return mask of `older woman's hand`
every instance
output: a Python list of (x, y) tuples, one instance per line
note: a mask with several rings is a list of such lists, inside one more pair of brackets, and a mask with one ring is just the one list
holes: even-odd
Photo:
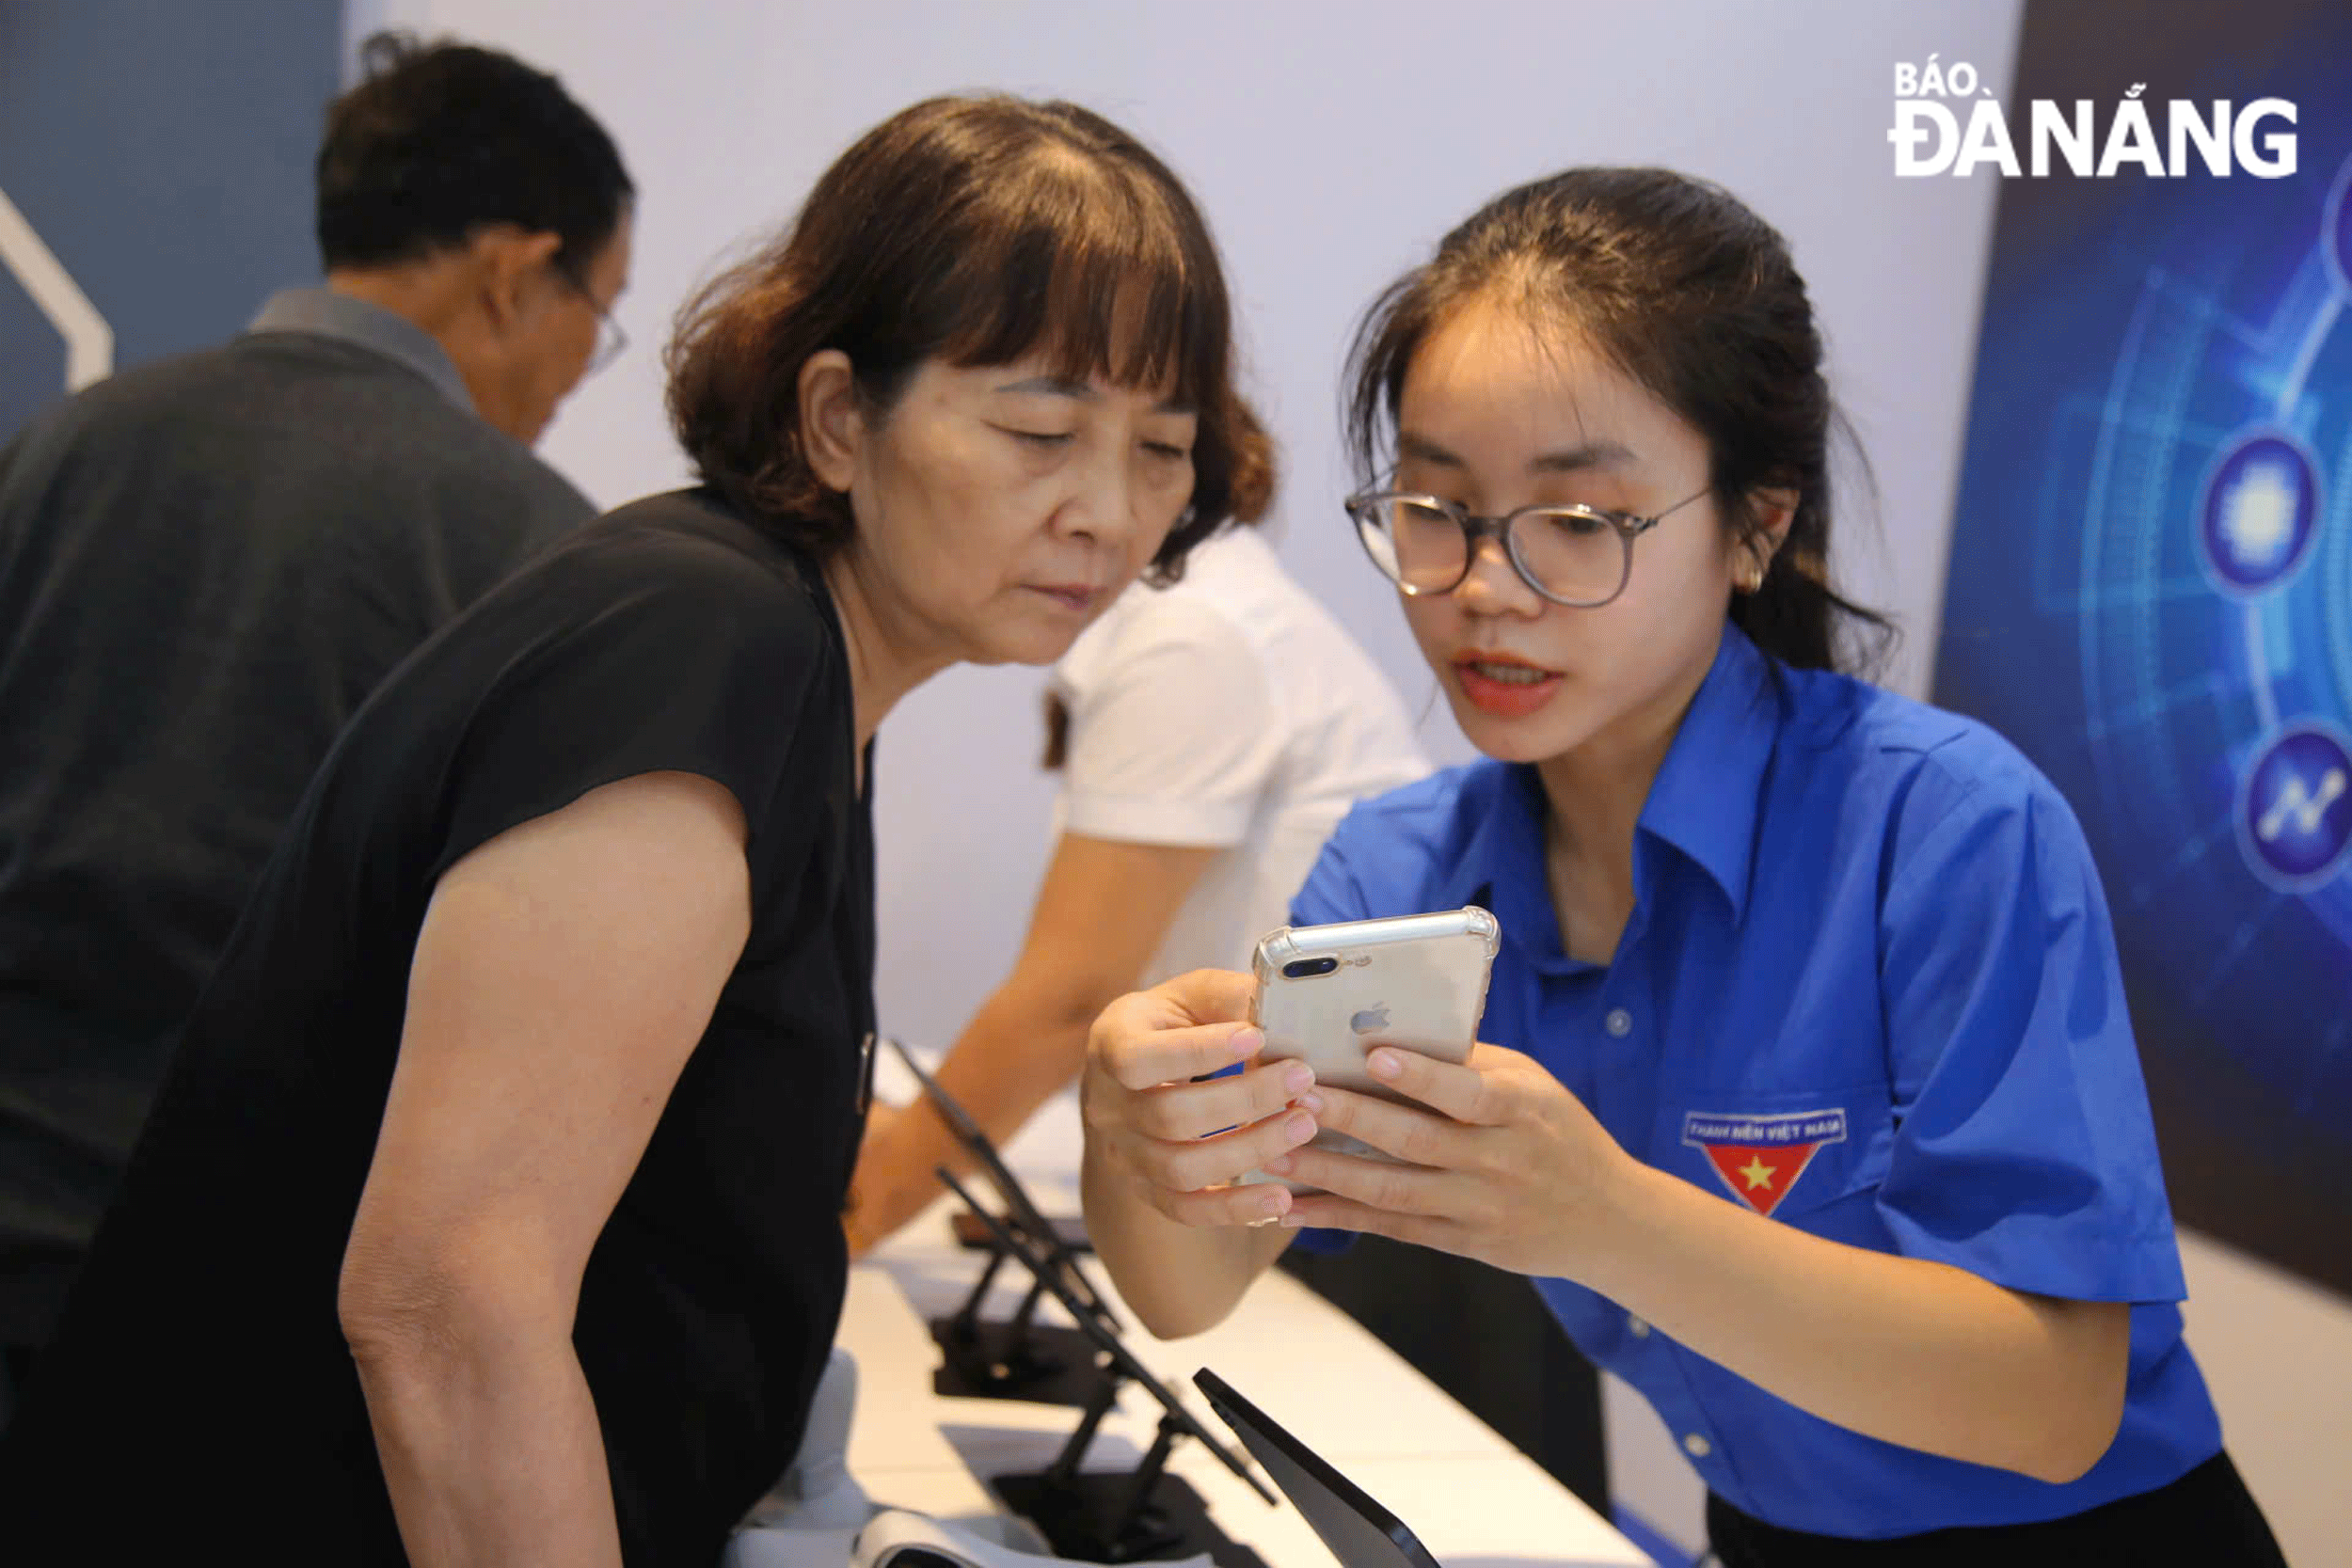
[(1202, 970), (1121, 998), (1104, 1011), (1090, 1032), (1081, 1093), (1089, 1153), (1118, 1171), (1152, 1207), (1170, 1218), (1193, 1226), (1263, 1224), (1287, 1212), (1291, 1195), (1279, 1183), (1234, 1184), (1238, 1178), (1308, 1141), (1315, 1132), (1313, 1074), (1303, 1062), (1277, 1061), (1232, 1070), (1259, 1053), (1264, 1037), (1247, 1022), (1253, 980), (1246, 974)]

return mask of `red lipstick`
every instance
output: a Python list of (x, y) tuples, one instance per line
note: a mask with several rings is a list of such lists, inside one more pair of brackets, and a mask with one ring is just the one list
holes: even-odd
[(1559, 673), (1501, 651), (1470, 651), (1455, 656), (1452, 666), (1466, 699), (1481, 711), (1503, 718), (1523, 718), (1537, 711), (1556, 693), (1565, 678)]

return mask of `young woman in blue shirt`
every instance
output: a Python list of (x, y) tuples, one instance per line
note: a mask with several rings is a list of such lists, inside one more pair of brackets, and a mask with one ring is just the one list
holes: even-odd
[[(1829, 586), (1831, 401), (1810, 304), (1783, 238), (1723, 190), (1659, 169), (1575, 169), (1504, 194), (1470, 218), (1374, 306), (1352, 356), (1351, 432), (1366, 486), (1348, 508), (1482, 761), (1361, 805), (1339, 828), (1293, 908), (1302, 925), (1484, 904), (1502, 926), (1479, 1045), (1464, 1066), (1384, 1047), (1370, 1061), (1413, 1107), (1315, 1085), (1303, 1065), (1278, 1061), (1196, 1082), (1255, 1056), (1248, 975), (1200, 971), (1117, 1003), (1094, 1027), (1085, 1082), (1089, 1224), (1123, 1296), (1163, 1336), (1208, 1327), (1283, 1248), (1373, 1231), (1523, 1272), (1581, 1349), (1651, 1400), (1708, 1485), (1710, 1540), (1725, 1564), (1906, 1563), (2012, 1557), (2278, 1562), (2277, 1546), (2228, 1459), (2175, 1305), (2185, 1293), (2104, 897), (2076, 819), (2042, 774), (1989, 729), (1838, 673), (1839, 660), (1882, 625)], [(1409, 1162), (1381, 1163), (1301, 1147), (1324, 1126)], [(1262, 1164), (1322, 1191), (1234, 1181)]]

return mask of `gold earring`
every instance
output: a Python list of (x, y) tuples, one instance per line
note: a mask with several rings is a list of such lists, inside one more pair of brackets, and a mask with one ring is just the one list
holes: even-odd
[(1765, 567), (1752, 557), (1742, 570), (1738, 585), (1741, 593), (1752, 594), (1760, 590), (1765, 575)]

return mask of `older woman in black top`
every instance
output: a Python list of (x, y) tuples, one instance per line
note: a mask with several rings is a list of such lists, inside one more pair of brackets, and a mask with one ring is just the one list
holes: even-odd
[(1170, 172), (1117, 128), (1083, 109), (984, 97), (919, 103), (867, 134), (825, 174), (786, 236), (692, 306), (672, 356), (672, 413), (705, 487), (625, 507), (535, 562), (425, 647), (364, 707), (318, 776), (201, 1004), (64, 1324), (0, 1456), (0, 1525), (12, 1560), (216, 1544), (253, 1562), (704, 1562), (793, 1453), (841, 1306), (846, 1259), (838, 1217), (860, 1133), (873, 947), (872, 854), (865, 772), (875, 730), (898, 697), (957, 660), (1049, 662), (1141, 570), (1167, 566), (1271, 483), (1265, 440), (1232, 388), (1227, 293), (1205, 225)]

